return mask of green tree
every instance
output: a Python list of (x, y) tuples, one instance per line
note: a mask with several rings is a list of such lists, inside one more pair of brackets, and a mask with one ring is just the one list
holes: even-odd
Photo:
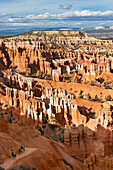
[(91, 96), (88, 92), (88, 100), (91, 100)]
[(81, 89), (79, 95), (82, 95), (83, 93), (83, 91)]
[(109, 95), (106, 97), (106, 101), (111, 101), (112, 99), (113, 98)]
[(81, 90), (80, 89), (79, 98), (83, 99), (83, 91)]
[(10, 118), (8, 122), (11, 123), (12, 123), (12, 119)]
[(98, 101), (99, 100), (97, 95), (95, 95), (95, 101)]

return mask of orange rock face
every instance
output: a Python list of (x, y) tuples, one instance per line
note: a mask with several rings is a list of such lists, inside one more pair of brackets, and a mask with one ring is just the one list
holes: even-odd
[[(111, 159), (113, 151), (113, 79), (113, 50), (113, 43), (109, 40), (98, 40), (92, 37), (89, 37), (85, 32), (65, 31), (43, 31), (38, 33), (34, 32), (30, 35), (27, 34), (13, 37), (1, 40), (0, 53), (0, 137), (1, 135), (0, 161), (4, 160), (10, 156), (10, 149), (13, 148), (17, 154), (19, 148), (21, 144), (27, 147), (27, 151), (24, 156), (19, 156), (16, 162), (18, 166), (22, 164), (29, 167), (43, 169), (52, 169), (56, 168), (63, 169), (83, 169), (83, 161), (85, 169), (93, 169), (101, 166), (97, 164), (97, 158), (100, 159), (100, 163), (103, 166), (108, 167), (108, 163), (112, 168), (112, 163)], [(61, 136), (63, 144), (59, 144), (45, 138), (40, 135), (39, 131), (35, 130), (34, 127), (38, 127), (42, 135), (44, 132), (44, 126), (48, 130), (47, 134), (52, 138), (51, 133), (61, 134), (56, 130), (62, 130)], [(10, 167), (6, 161), (3, 166), (7, 169), (13, 166), (15, 165), (15, 161), (11, 161)], [(47, 124), (51, 126), (50, 133), (46, 126)], [(110, 157), (109, 160), (103, 158), (107, 156)]]

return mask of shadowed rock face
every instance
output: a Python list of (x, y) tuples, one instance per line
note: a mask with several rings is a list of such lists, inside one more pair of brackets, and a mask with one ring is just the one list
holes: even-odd
[[(7, 128), (4, 129), (0, 126), (0, 162), (4, 161), (2, 166), (6, 169), (13, 167), (15, 165), (22, 165), (26, 167), (40, 169), (44, 170), (45, 168), (50, 169), (54, 168), (63, 169), (71, 169), (70, 167), (81, 169), (80, 168), (84, 166), (78, 161), (73, 159), (69, 154), (64, 151), (64, 146), (54, 141), (41, 136), (39, 131), (34, 129), (34, 125), (26, 124), (23, 120), (23, 123), (13, 124), (9, 124), (8, 122), (1, 119), (0, 124)], [(19, 150), (20, 146), (25, 146), (25, 152), (19, 155), (18, 152), (18, 148)], [(15, 154), (16, 152), (16, 159), (11, 159), (11, 155), (12, 149)], [(64, 159), (65, 161), (62, 160)]]
[[(100, 111), (104, 112), (96, 102), (102, 102), (102, 103), (106, 100), (112, 100), (113, 93), (102, 87), (98, 87), (100, 82), (104, 83), (105, 80), (109, 79), (109, 83), (113, 82), (112, 81), (112, 58), (105, 53), (98, 54), (98, 49), (97, 44), (101, 50), (104, 48), (107, 50), (112, 48), (112, 41), (101, 41), (94, 38), (90, 37), (84, 32), (59, 31), (47, 32), (44, 31), (36, 33), (32, 32), (29, 37), (29, 33), (21, 36), (15, 37), (8, 39), (1, 40), (2, 46), (0, 52), (0, 60), (3, 65), (13, 69), (5, 70), (4, 80), (5, 85), (4, 95), (6, 91), (6, 98), (8, 102), (8, 106), (12, 106), (20, 108), (20, 115), (25, 115), (33, 119), (37, 122), (52, 121), (53, 116), (58, 123), (64, 126), (66, 124), (75, 124), (79, 125), (88, 123), (92, 119), (96, 119), (99, 115)], [(49, 41), (50, 35), (54, 36), (54, 34), (58, 36), (55, 43), (63, 44), (65, 40), (70, 49), (73, 43), (80, 45), (79, 50), (75, 51), (63, 50), (66, 48), (51, 49), (46, 41)], [(85, 108), (86, 103), (85, 100), (89, 100), (89, 104), (91, 102), (95, 105), (88, 108), (88, 103)], [(76, 99), (83, 99), (84, 102), (81, 104), (76, 104)], [(43, 43), (38, 40), (37, 42), (36, 36), (41, 36)], [(42, 84), (41, 88), (36, 85), (36, 81), (43, 83)], [(95, 126), (96, 127), (98, 120), (96, 120)], [(112, 51), (109, 51), (109, 54), (112, 54)], [(45, 102), (45, 99), (48, 99), (48, 102)], [(71, 45), (70, 41), (74, 41)], [(34, 81), (35, 77), (36, 79), (35, 83)], [(101, 82), (100, 79), (104, 80)], [(75, 108), (75, 103), (77, 106)], [(47, 40), (45, 37), (46, 34)], [(105, 119), (108, 121), (108, 118)], [(50, 40), (50, 44), (52, 43)], [(43, 42), (46, 44), (45, 46)]]
[(111, 170), (113, 169), (113, 157), (108, 157), (108, 156), (104, 158), (100, 158), (96, 155), (95, 154), (91, 154), (86, 160), (85, 158), (84, 165), (84, 170), (94, 169), (95, 170), (100, 170), (104, 169)]
[(77, 127), (73, 127), (69, 130), (70, 129), (65, 130), (64, 135), (64, 140), (65, 148), (68, 152), (72, 156), (80, 160), (84, 161), (85, 159), (85, 158), (89, 157), (91, 153), (94, 153), (100, 157), (110, 156), (112, 154), (113, 150), (113, 144), (112, 131), (110, 131), (104, 128), (100, 125), (98, 125), (96, 131), (94, 132), (88, 128), (83, 126), (84, 125), (81, 125)]
[(101, 140), (104, 145), (104, 156), (108, 156), (112, 155), (113, 151), (113, 130), (110, 130), (110, 131), (107, 129), (106, 129), (100, 125), (98, 125), (96, 130), (95, 133), (95, 138), (93, 139), (100, 140)]
[[(113, 119), (113, 104), (112, 100), (113, 96), (112, 88), (113, 80), (113, 60), (111, 56), (113, 56), (113, 45), (112, 41), (103, 41), (93, 38), (82, 32), (64, 32), (41, 32), (40, 39), (36, 39), (35, 33), (28, 39), (27, 35), (21, 35), (18, 37), (13, 37), (10, 39), (1, 40), (2, 45), (0, 49), (0, 119), (0, 147), (0, 159), (4, 161), (5, 159), (10, 157), (10, 151), (12, 147), (17, 154), (19, 146), (22, 145), (26, 147), (26, 152), (14, 161), (11, 160), (11, 168), (15, 163), (19, 166), (22, 164), (31, 168), (35, 167), (43, 170), (47, 169), (83, 169), (83, 162), (87, 157), (86, 166), (89, 168), (92, 162), (96, 162), (95, 157), (89, 158), (91, 153), (96, 154), (99, 158), (112, 155), (113, 151), (113, 135), (112, 131)], [(4, 167), (8, 166), (9, 159), (5, 162)], [(47, 137), (47, 138), (41, 136), (39, 132)], [(52, 140), (54, 140), (61, 142), (60, 144)], [(55, 42), (55, 43), (51, 41), (55, 38)], [(78, 50), (75, 51), (76, 46)], [(46, 127), (44, 131), (44, 126)]]

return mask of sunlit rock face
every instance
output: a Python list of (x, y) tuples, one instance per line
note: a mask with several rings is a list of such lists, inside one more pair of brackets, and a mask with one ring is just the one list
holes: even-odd
[[(52, 155), (46, 160), (52, 160), (50, 167), (54, 164), (56, 167), (60, 166), (63, 168), (80, 169), (91, 169), (104, 167), (108, 167), (112, 168), (113, 138), (113, 91), (113, 57), (113, 45), (112, 41), (106, 40), (101, 40), (90, 37), (85, 32), (57, 31), (50, 32), (48, 31), (41, 32), (35, 33), (28, 36), (27, 34), (1, 40), (0, 53), (0, 121), (0, 135), (2, 137), (1, 147), (7, 141), (11, 141), (7, 148), (7, 155), (3, 150), (3, 155), (0, 159), (3, 160), (11, 156), (9, 152), (13, 145), (17, 153), (22, 141), (22, 142), (26, 147), (30, 147), (30, 143), (34, 149), (35, 148), (34, 154), (36, 159), (40, 159), (42, 155), (46, 158), (48, 154)], [(28, 164), (28, 161), (24, 159), (21, 163)], [(30, 166), (34, 165), (30, 161)], [(29, 160), (32, 158), (28, 155)], [(44, 138), (40, 136), (44, 134)], [(34, 158), (33, 160), (38, 166)], [(27, 135), (29, 138), (27, 141)], [(40, 166), (42, 168), (42, 162)]]

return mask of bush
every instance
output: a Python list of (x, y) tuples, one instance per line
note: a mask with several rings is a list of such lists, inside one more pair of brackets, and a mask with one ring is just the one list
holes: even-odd
[(70, 80), (66, 83), (70, 83), (72, 81)]
[(88, 92), (88, 100), (91, 100), (91, 96)]
[(36, 124), (35, 129), (36, 129), (40, 131), (42, 136), (44, 135), (44, 130), (43, 132), (42, 128), (37, 125)]
[(7, 79), (5, 85), (8, 86), (9, 86), (9, 83)]
[(5, 170), (5, 169), (0, 166), (0, 170)]
[(30, 170), (31, 168), (26, 167), (22, 165), (18, 167), (21, 169), (19, 170)]
[(12, 119), (11, 118), (7, 121), (10, 123), (12, 123)]
[(81, 85), (82, 81), (80, 79), (76, 81), (78, 82), (76, 83), (80, 83)]
[(81, 98), (79, 99), (83, 99), (83, 95), (78, 96)]
[(48, 124), (48, 126), (52, 129), (54, 129), (58, 127), (58, 125), (54, 124)]
[(43, 121), (45, 125), (47, 123), (47, 119), (45, 119)]
[(44, 129), (47, 127), (44, 125), (41, 127)]
[(82, 95), (83, 93), (83, 91), (81, 89), (79, 95)]
[(95, 101), (98, 101), (99, 100), (97, 95), (95, 95)]
[(91, 81), (91, 86), (95, 86), (95, 85), (94, 81)]
[(109, 95), (106, 97), (106, 101), (111, 101), (112, 99), (113, 98)]
[(1, 118), (4, 118), (4, 114), (2, 112), (1, 114)]
[(47, 75), (46, 80), (53, 80), (51, 75)]
[(31, 170), (31, 168), (29, 168), (23, 165), (17, 166), (19, 165), (16, 165), (9, 170)]

